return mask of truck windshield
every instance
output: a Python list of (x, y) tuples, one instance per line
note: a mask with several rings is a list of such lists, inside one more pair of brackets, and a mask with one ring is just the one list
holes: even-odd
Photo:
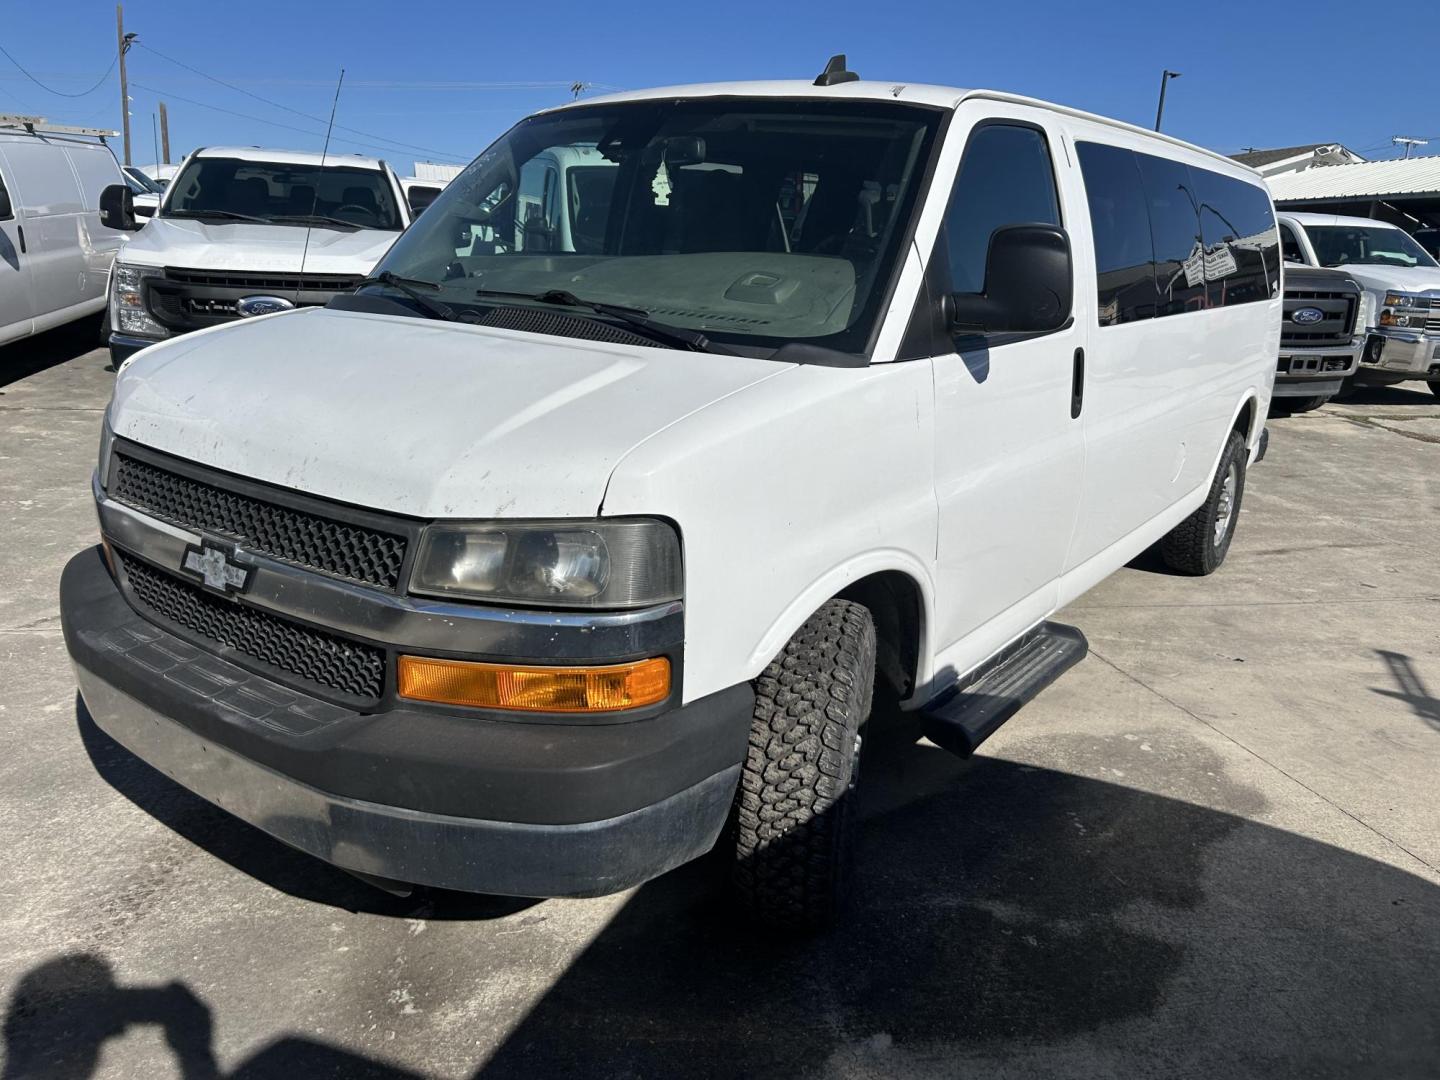
[(1306, 229), (1321, 265), (1329, 267), (1362, 264), (1407, 267), (1435, 267), (1440, 264), (1405, 232), (1397, 228), (1338, 225), (1307, 225)]
[(584, 300), (638, 310), (655, 320), (730, 343), (772, 348), (798, 340), (850, 352), (864, 352), (887, 295), (942, 115), (939, 110), (888, 103), (728, 99), (650, 101), (584, 106), (526, 119), (490, 147), (444, 190), (377, 268), (436, 286), (435, 297), (451, 307), (520, 302), (561, 291)]
[(403, 227), (390, 184), (382, 171), (351, 166), (305, 165), (216, 157), (193, 158), (169, 186), (171, 191), (163, 216), (324, 225), (397, 231)]

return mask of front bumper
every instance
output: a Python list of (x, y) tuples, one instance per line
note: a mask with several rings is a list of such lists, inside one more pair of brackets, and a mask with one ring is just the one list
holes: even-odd
[(1417, 379), (1440, 379), (1440, 335), (1386, 329), (1370, 333), (1356, 381), (1388, 383)]
[(1361, 349), (1359, 343), (1354, 345), (1328, 348), (1286, 348), (1282, 346), (1278, 362), (1277, 373), (1272, 396), (1276, 398), (1304, 398), (1328, 395), (1332, 396), (1340, 391), (1344, 379), (1355, 374), (1359, 365)]
[(126, 360), (142, 349), (168, 339), (156, 338), (146, 338), (114, 332), (109, 335), (108, 344), (113, 368), (117, 369)]
[(620, 724), (513, 723), (402, 705), (366, 715), (314, 698), (198, 648), (143, 619), (131, 608), (94, 547), (71, 559), (61, 579), (61, 619), (82, 695), (95, 722), (116, 741), (197, 794), (286, 843), (342, 868), (378, 877), (466, 891), (525, 896), (587, 896), (619, 891), (657, 876), (711, 849), (728, 815), (746, 746), (754, 693), (744, 684), (658, 715)]

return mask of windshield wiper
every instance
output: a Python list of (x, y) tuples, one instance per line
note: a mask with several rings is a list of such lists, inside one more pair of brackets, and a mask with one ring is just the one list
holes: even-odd
[(313, 214), (315, 215), (285, 215), (267, 219), (277, 223), (326, 224), (354, 230), (362, 229), (362, 226), (354, 222), (327, 215)]
[(364, 278), (353, 287), (357, 290), (368, 285), (381, 285), (390, 287), (406, 295), (432, 317), (454, 322), (458, 317), (453, 309), (444, 304), (426, 297), (420, 290), (440, 291), (440, 285), (430, 281), (397, 275), (389, 271), (383, 271), (377, 274)]
[(648, 312), (642, 309), (583, 299), (567, 291), (555, 289), (536, 294), (483, 289), (476, 289), (476, 296), (483, 298), (510, 298), (559, 306), (585, 309), (595, 314), (618, 321), (657, 341), (666, 342), (678, 347), (701, 352), (718, 352), (715, 347), (703, 333), (673, 326), (651, 319)]
[(221, 209), (212, 209), (208, 210), (189, 210), (169, 211), (165, 216), (169, 217), (202, 219), (209, 218), (219, 218), (269, 224), (273, 223), (273, 219)]

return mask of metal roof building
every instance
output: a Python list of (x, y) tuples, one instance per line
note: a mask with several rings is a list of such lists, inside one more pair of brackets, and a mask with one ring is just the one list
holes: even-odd
[(1440, 156), (1316, 167), (1266, 178), (1275, 202), (1284, 208), (1378, 218), (1412, 229), (1421, 225), (1440, 226)]

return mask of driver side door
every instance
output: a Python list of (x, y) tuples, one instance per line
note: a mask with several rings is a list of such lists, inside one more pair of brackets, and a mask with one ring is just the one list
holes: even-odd
[[(936, 403), (935, 476), (938, 517), (937, 560), (937, 669), (965, 673), (1052, 612), (1083, 485), (1084, 440), (1075, 398), (1076, 378), (1082, 378), (1086, 319), (1073, 317), (1056, 331), (1021, 334), (996, 333), (953, 338), (947, 349), (932, 357)], [(990, 236), (1005, 225), (1043, 223), (1069, 228), (1078, 215), (1061, 177), (1066, 160), (1061, 133), (1049, 113), (1020, 106), (998, 111), (993, 103), (972, 103), (956, 115), (972, 122), (929, 272), (933, 291), (983, 292)]]

